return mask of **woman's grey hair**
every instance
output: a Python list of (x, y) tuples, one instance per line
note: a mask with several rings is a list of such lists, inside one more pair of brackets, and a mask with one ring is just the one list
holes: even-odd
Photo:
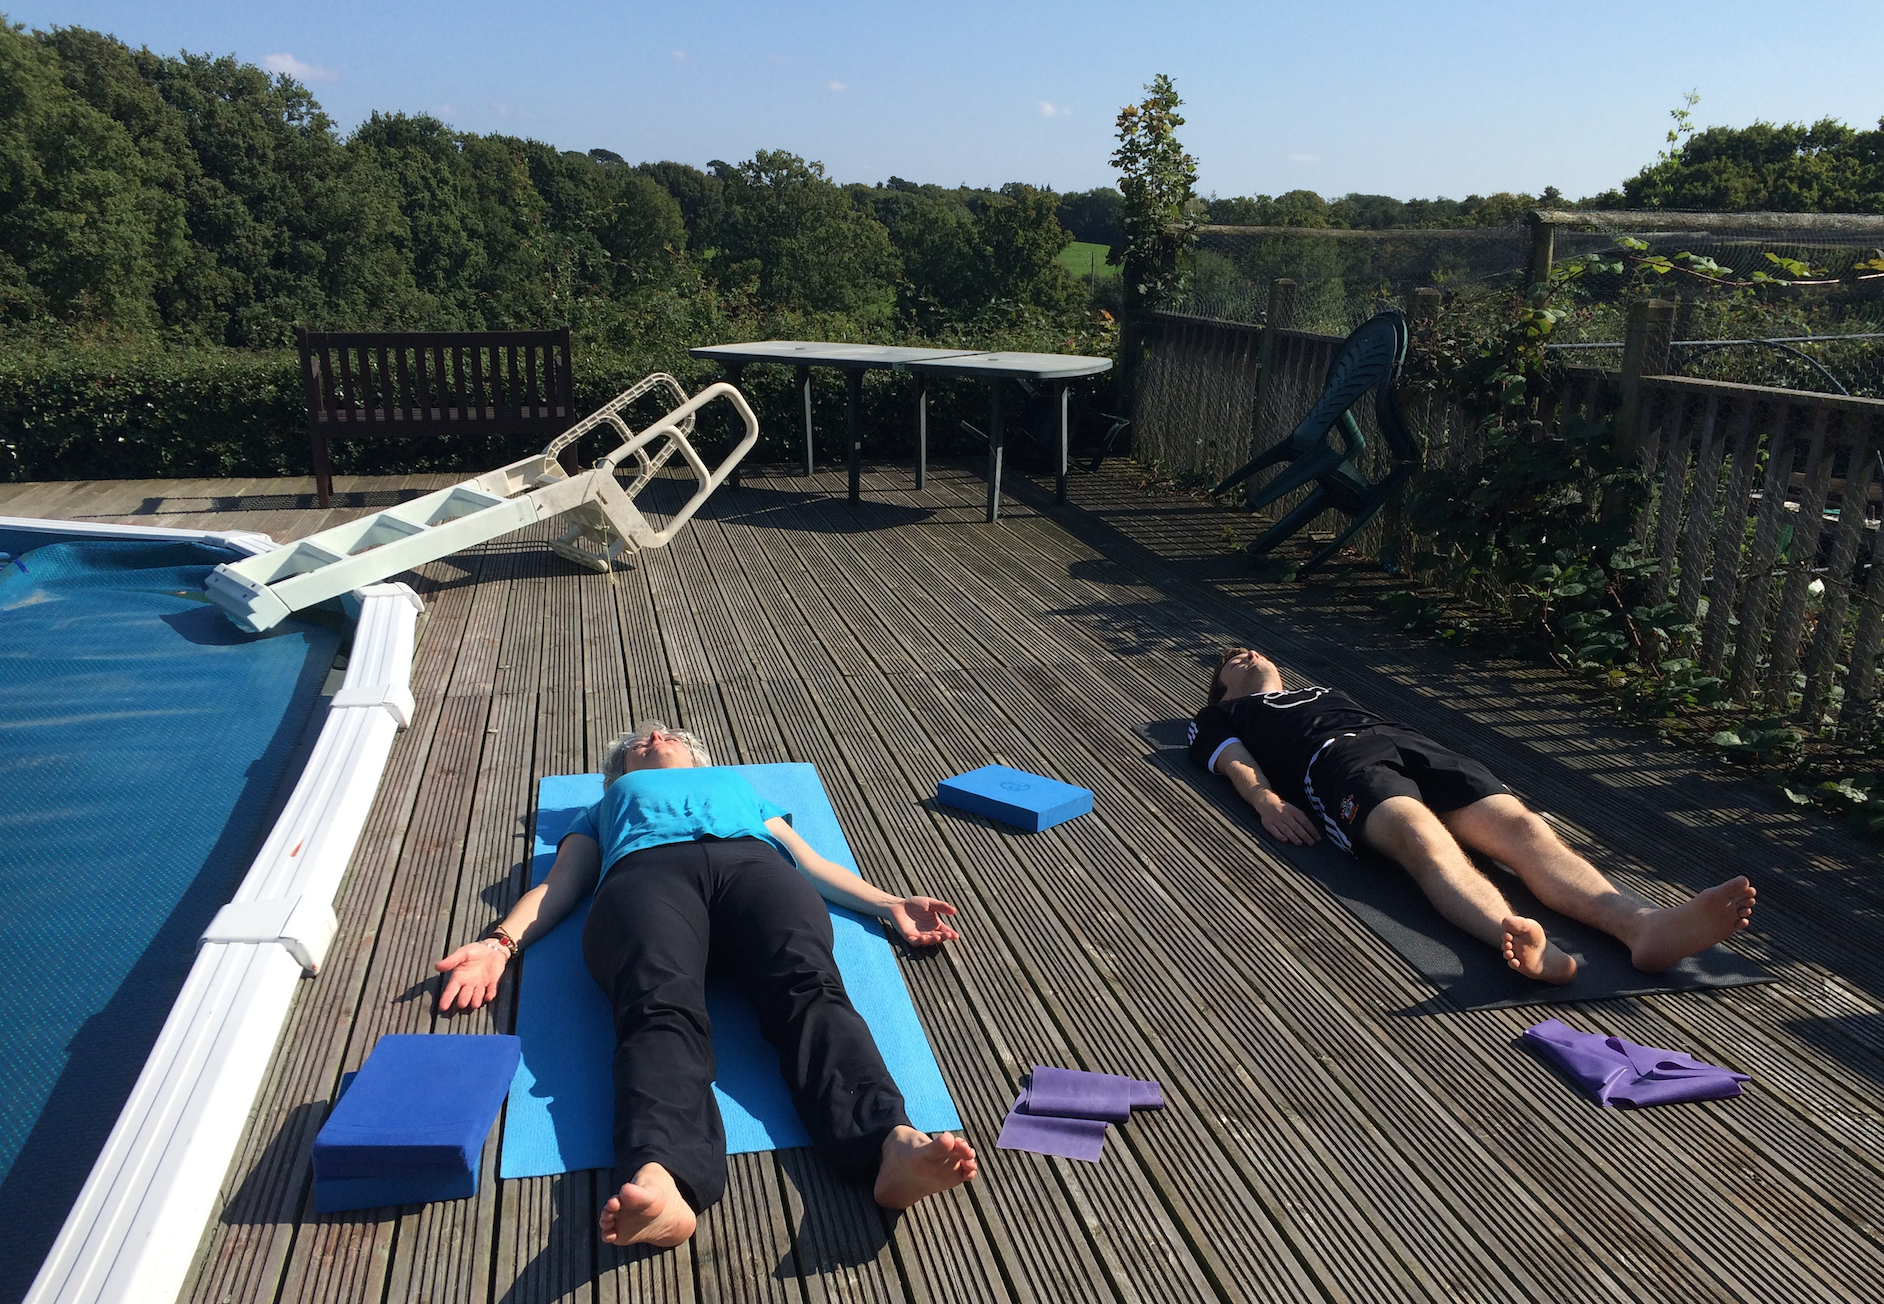
[(657, 731), (675, 738), (685, 745), (697, 766), (711, 766), (713, 761), (703, 743), (694, 735), (684, 730), (672, 729), (659, 720), (649, 720), (638, 730), (620, 734), (607, 746), (602, 769), (606, 788), (625, 773), (626, 755), (632, 746), (647, 739)]

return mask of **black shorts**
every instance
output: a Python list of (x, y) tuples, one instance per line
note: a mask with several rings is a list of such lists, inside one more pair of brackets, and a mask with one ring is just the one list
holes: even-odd
[(1391, 796), (1411, 796), (1439, 814), (1458, 810), (1486, 797), (1510, 792), (1483, 764), (1457, 753), (1416, 732), (1392, 726), (1382, 726), (1328, 740), (1310, 763), (1305, 780), (1306, 795), (1332, 841), (1350, 852), (1372, 810)]

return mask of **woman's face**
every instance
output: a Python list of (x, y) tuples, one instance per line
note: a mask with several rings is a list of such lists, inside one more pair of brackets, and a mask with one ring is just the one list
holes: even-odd
[(695, 764), (693, 753), (681, 739), (667, 731), (655, 729), (645, 738), (637, 739), (627, 747), (624, 758), (624, 772), (650, 769), (673, 768), (692, 768)]

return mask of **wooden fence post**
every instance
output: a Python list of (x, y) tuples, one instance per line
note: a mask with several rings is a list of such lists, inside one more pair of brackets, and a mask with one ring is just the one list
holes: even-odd
[(1620, 377), (1620, 399), (1615, 422), (1615, 446), (1626, 456), (1633, 456), (1641, 445), (1641, 381), (1643, 377), (1666, 374), (1676, 307), (1672, 301), (1649, 299), (1631, 303), (1628, 315)]
[(1534, 287), (1548, 284), (1554, 260), (1554, 224), (1544, 219), (1541, 213), (1534, 211), (1528, 215), (1527, 220), (1531, 228), (1531, 252), (1529, 268), (1529, 284)]
[(1275, 331), (1293, 328), (1298, 282), (1287, 278), (1277, 278), (1270, 282), (1266, 317), (1259, 345), (1257, 388), (1254, 396), (1251, 441), (1251, 455), (1261, 451), (1260, 445), (1265, 433), (1266, 403), (1274, 390), (1273, 365), (1276, 354)]

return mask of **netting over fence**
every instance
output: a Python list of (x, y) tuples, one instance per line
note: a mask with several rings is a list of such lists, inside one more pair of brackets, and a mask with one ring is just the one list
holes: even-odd
[(1884, 264), (1884, 217), (1799, 215), (1669, 215), (1658, 224), (1651, 214), (1591, 214), (1555, 227), (1556, 261), (1583, 261), (1587, 267), (1570, 296), (1576, 311), (1560, 328), (1560, 343), (1578, 354), (1580, 363), (1614, 368), (1619, 364), (1626, 299), (1649, 293), (1677, 304), (1669, 371), (1673, 374), (1815, 392), (1884, 397)]
[[(1585, 264), (1586, 270), (1561, 300), (1570, 313), (1559, 328), (1559, 343), (1579, 353), (1582, 365), (1617, 366), (1628, 300), (1653, 295), (1678, 304), (1672, 373), (1819, 392), (1884, 397), (1884, 267), (1864, 265), (1884, 258), (1884, 217), (1799, 214), (1716, 215), (1712, 214), (1555, 213), (1555, 262)], [(1236, 323), (1266, 324), (1269, 285), (1280, 277), (1297, 282), (1293, 328), (1342, 335), (1383, 307), (1410, 308), (1415, 290), (1428, 286), (1464, 303), (1520, 292), (1529, 280), (1533, 245), (1529, 224), (1494, 228), (1371, 231), (1304, 228), (1205, 227), (1198, 236), (1187, 293), (1167, 307), (1176, 313)]]
[(1302, 228), (1204, 227), (1191, 256), (1191, 276), (1186, 294), (1169, 308), (1175, 312), (1233, 322), (1265, 324), (1270, 282), (1280, 277), (1297, 281), (1295, 328), (1344, 335), (1383, 306), (1406, 307), (1418, 287), (1436, 287), (1474, 294), (1519, 288), (1530, 256), (1531, 238), (1528, 226), (1496, 228), (1385, 231)]

